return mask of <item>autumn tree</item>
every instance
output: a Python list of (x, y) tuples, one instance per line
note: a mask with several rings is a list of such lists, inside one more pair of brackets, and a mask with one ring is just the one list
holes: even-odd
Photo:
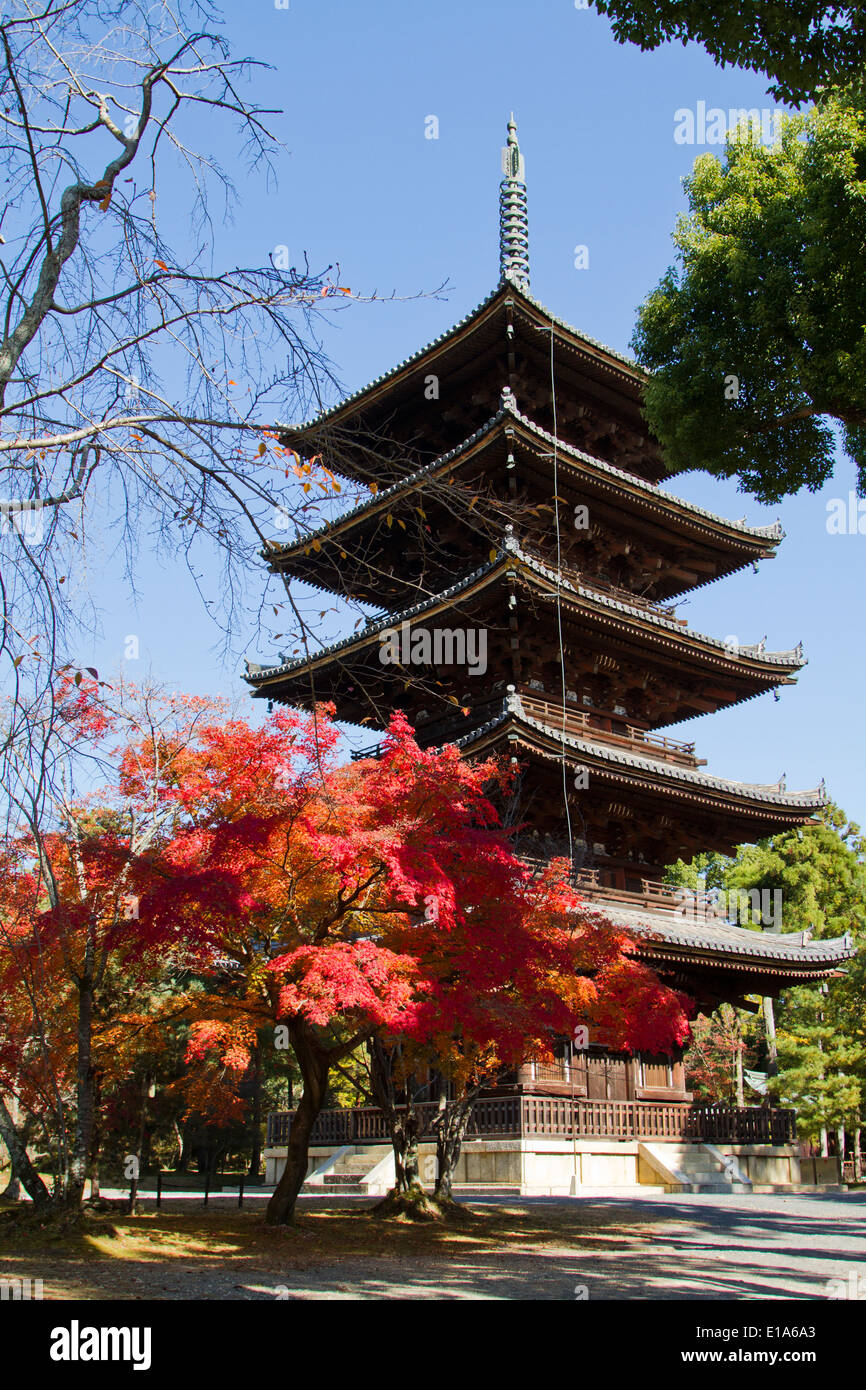
[[(576, 900), (553, 882), (540, 888), (513, 854), (486, 791), (502, 773), (495, 763), (467, 763), (452, 746), (437, 752), (419, 749), (403, 716), (394, 715), (379, 758), (337, 767), (333, 731), (322, 709), (310, 717), (278, 710), (257, 730), (239, 721), (203, 729), (180, 770), (174, 795), (189, 820), (170, 848), (173, 870), (164, 908), (178, 922), (193, 912), (215, 957), (235, 963), (235, 987), (215, 989), (201, 1004), (201, 1018), (193, 1033), (190, 1061), (217, 1059), (241, 1073), (255, 1044), (273, 1046), (282, 1034), (295, 1053), (304, 1083), (289, 1137), (287, 1165), (268, 1209), (270, 1222), (288, 1221), (307, 1171), (309, 1142), (332, 1072), (375, 1036), (402, 1048), (407, 1067), (436, 1056), (458, 1084), (459, 1124), (448, 1142), (455, 1162), (469, 1105), (483, 1079), (524, 1056), (526, 1047), (547, 1051), (556, 1031), (568, 1030), (578, 1015), (614, 1021), (631, 1008), (632, 1028), (669, 1043), (682, 1021), (681, 1001), (625, 955), (625, 936), (571, 913)], [(417, 1185), (417, 1132), (398, 1145), (398, 1168), (405, 1188)]]
[[(567, 861), (555, 861), (538, 878), (514, 854), (508, 837), (496, 821), (474, 832), (473, 860), (478, 872), (459, 874), (459, 857), (467, 851), (462, 840), (436, 847), (437, 859), (443, 867), (454, 856), (449, 875), (457, 895), (443, 904), (435, 891), (429, 895), (426, 913), (398, 926), (392, 943), (418, 960), (422, 982), (416, 988), (418, 1003), (406, 1035), (378, 1040), (373, 1058), (371, 1095), (390, 1117), (396, 1177), (395, 1196), (386, 1207), (426, 1208), (418, 1176), (417, 1145), (423, 1130), (415, 1103), (423, 1093), (411, 1080), (418, 1070), (435, 1073), (441, 1083), (437, 1110), (429, 1127), (438, 1147), (434, 1202), (447, 1203), (472, 1107), (481, 1091), (530, 1058), (551, 1059), (556, 1044), (580, 1023), (588, 1026), (593, 1037), (618, 1050), (667, 1051), (683, 1042), (688, 1032), (686, 1000), (660, 983), (654, 973), (632, 957), (629, 935), (582, 902), (570, 885)], [(410, 743), (402, 754), (414, 760), (417, 754)], [(402, 1104), (394, 1104), (398, 1086), (404, 1093)]]
[[(136, 1027), (135, 1010), (130, 1008), (130, 979), (148, 979), (172, 951), (192, 952), (194, 933), (180, 943), (170, 920), (149, 910), (148, 897), (165, 884), (166, 868), (159, 855), (171, 837), (176, 808), (164, 793), (173, 780), (173, 763), (192, 739), (204, 710), (215, 711), (210, 702), (73, 677), (68, 671), (44, 708), (40, 731), (41, 760), (33, 768), (33, 729), (17, 744), (12, 736), (7, 752), (14, 770), (16, 833), (7, 843), (8, 872), (0, 890), (0, 1009), (8, 1009), (18, 1046), (6, 1054), (0, 1088), (33, 1085), (36, 1070), (49, 1105), (58, 1157), (60, 1195), (73, 1206), (81, 1202), (93, 1147), (97, 1111), (99, 1066), (93, 1050), (96, 1035), (117, 1052), (119, 1037), (110, 1033), (123, 1014)], [(109, 782), (91, 790), (94, 773), (108, 768)]]
[(689, 1045), (684, 1055), (687, 1083), (701, 1100), (732, 1106), (746, 1105), (746, 1063), (755, 1068), (756, 1021), (752, 1015), (729, 1004), (723, 1004), (710, 1015), (699, 1014), (692, 1024)]
[[(220, 993), (202, 1004), (203, 1018), (193, 1037), (192, 1060), (212, 1051), (241, 1070), (256, 1039), (268, 1034), (271, 1047), (283, 1031), (297, 1058), (304, 1084), (289, 1138), (287, 1165), (268, 1210), (270, 1222), (289, 1220), (307, 1171), (309, 1138), (325, 1097), (330, 1071), (377, 1031), (411, 1033), (436, 991), (420, 946), (421, 924), (433, 903), (439, 931), (455, 921), (455, 904), (480, 903), (490, 887), (490, 869), (508, 858), (484, 789), (496, 769), (491, 764), (469, 765), (452, 749), (422, 754), (401, 715), (394, 719), (380, 759), (339, 768), (334, 761), (334, 734), (322, 710), (312, 717), (276, 712), (259, 731), (239, 723), (205, 732), (206, 756), (190, 758), (177, 792), (194, 823), (172, 846), (177, 870), (171, 887), (171, 911), (206, 909), (203, 919), (213, 934), (212, 948), (235, 962), (247, 990)], [(245, 886), (234, 915), (228, 910), (235, 883)]]

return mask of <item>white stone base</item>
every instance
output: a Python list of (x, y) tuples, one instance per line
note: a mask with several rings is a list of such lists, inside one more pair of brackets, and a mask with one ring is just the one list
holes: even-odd
[[(608, 1192), (629, 1194), (651, 1189), (675, 1192), (689, 1190), (671, 1173), (684, 1146), (670, 1145), (671, 1165), (655, 1166), (645, 1147), (637, 1140), (582, 1140), (574, 1144), (566, 1138), (538, 1138), (532, 1139), (466, 1139), (454, 1176), (456, 1187), (508, 1188), (524, 1195), (592, 1195)], [(713, 1146), (717, 1153), (736, 1158), (736, 1171), (749, 1182), (730, 1185), (731, 1191), (771, 1191), (779, 1188), (793, 1190), (816, 1184), (839, 1184), (836, 1160), (803, 1160), (802, 1165), (795, 1145), (762, 1145), (720, 1144)], [(275, 1185), (285, 1165), (286, 1147), (265, 1148), (266, 1182)], [(423, 1142), (419, 1146), (421, 1179), (430, 1186), (435, 1179), (435, 1144)], [(390, 1145), (355, 1146), (354, 1155), (369, 1157), (369, 1174), (389, 1153)], [(310, 1149), (310, 1174), (338, 1153), (338, 1145)], [(304, 1190), (339, 1194), (340, 1189), (315, 1181)], [(361, 1189), (372, 1192), (382, 1190), (380, 1180), (368, 1185), (361, 1179)], [(668, 1146), (653, 1144), (660, 1153)]]

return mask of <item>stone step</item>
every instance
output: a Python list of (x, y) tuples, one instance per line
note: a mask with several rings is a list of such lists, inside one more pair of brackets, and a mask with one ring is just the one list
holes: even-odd
[(651, 1143), (661, 1151), (671, 1154), (690, 1154), (702, 1157), (706, 1157), (710, 1156), (702, 1144), (685, 1144), (673, 1143), (665, 1141), (646, 1141)]

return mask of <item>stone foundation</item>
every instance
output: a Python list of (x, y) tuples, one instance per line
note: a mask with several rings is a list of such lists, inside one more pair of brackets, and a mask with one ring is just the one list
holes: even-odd
[[(638, 1140), (584, 1141), (537, 1137), (533, 1140), (507, 1139), (468, 1139), (464, 1144), (454, 1179), (457, 1186), (517, 1189), (521, 1195), (563, 1195), (598, 1192), (634, 1192), (642, 1187), (675, 1192), (683, 1189), (662, 1167), (654, 1166), (652, 1156)], [(795, 1145), (719, 1144), (714, 1148), (721, 1156), (734, 1157), (739, 1175), (749, 1180), (752, 1190), (795, 1189), (841, 1182), (836, 1159), (801, 1159)], [(390, 1189), (394, 1170), (388, 1166), (390, 1146), (381, 1143), (367, 1146), (319, 1146), (310, 1150), (310, 1174), (345, 1155), (368, 1158), (371, 1182), (360, 1182), (361, 1190), (373, 1193)], [(286, 1147), (269, 1147), (265, 1149), (266, 1182), (275, 1184), (285, 1164)], [(430, 1185), (435, 1179), (435, 1145), (424, 1141), (419, 1146), (421, 1180)], [(304, 1190), (339, 1192), (339, 1186), (326, 1186), (320, 1172)], [(671, 1160), (684, 1146), (670, 1146)], [(738, 1184), (737, 1191), (749, 1190), (746, 1184)], [(374, 1176), (372, 1171), (379, 1163), (382, 1169)], [(655, 1146), (662, 1155), (666, 1146)]]

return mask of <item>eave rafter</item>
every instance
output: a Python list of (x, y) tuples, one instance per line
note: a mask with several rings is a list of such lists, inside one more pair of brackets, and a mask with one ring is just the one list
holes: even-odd
[[(553, 602), (559, 598), (567, 628), (575, 624), (594, 636), (595, 643), (631, 654), (631, 662), (650, 663), (672, 670), (688, 668), (696, 679), (717, 679), (711, 703), (685, 692), (681, 702), (687, 718), (721, 704), (729, 704), (791, 681), (805, 661), (801, 650), (770, 654), (755, 648), (741, 648), (735, 655), (723, 641), (690, 630), (675, 620), (607, 595), (586, 585), (567, 581), (537, 559), (524, 553), (514, 540), (508, 540), (491, 561), (440, 595), (396, 614), (370, 622), (366, 629), (323, 649), (319, 654), (267, 667), (251, 667), (247, 679), (259, 696), (288, 703), (307, 703), (318, 672), (323, 690), (319, 698), (333, 698), (345, 674), (366, 665), (395, 690), (413, 673), (413, 668), (378, 666), (378, 652), (387, 634), (408, 624), (408, 632), (480, 622), (496, 641), (506, 641), (513, 655), (508, 668), (492, 672), (511, 680), (515, 661), (527, 662), (532, 656), (531, 644), (542, 640), (546, 612), (553, 616)], [(531, 596), (534, 606), (521, 654), (519, 623), (514, 636), (513, 597), (520, 613), (520, 594)], [(664, 722), (675, 722), (679, 716), (672, 714)]]
[(782, 781), (775, 784), (751, 784), (724, 779), (699, 770), (657, 760), (605, 745), (601, 739), (580, 738), (535, 719), (525, 712), (518, 696), (512, 693), (507, 696), (495, 718), (455, 740), (457, 746), (474, 753), (484, 751), (494, 743), (522, 744), (535, 755), (561, 763), (564, 756), (568, 766), (574, 770), (585, 768), (611, 784), (654, 792), (663, 790), (666, 799), (693, 803), (718, 812), (732, 811), (739, 815), (759, 817), (769, 812), (773, 815), (790, 813), (794, 823), (801, 823), (822, 809), (827, 800), (824, 786), (806, 791), (787, 791)]
[[(455, 449), (368, 499), (335, 520), (289, 542), (275, 542), (262, 552), (273, 572), (288, 572), (325, 591), (354, 593), (370, 601), (379, 590), (388, 608), (396, 605), (385, 592), (386, 584), (405, 601), (414, 587), (409, 577), (418, 569), (416, 550), (428, 549), (435, 569), (435, 547), (424, 533), (458, 529), (455, 544), (467, 561), (488, 550), (491, 528), (500, 529), (510, 506), (516, 515), (527, 511), (523, 527), (541, 531), (541, 519), (533, 504), (548, 498), (551, 449), (559, 447), (560, 499), (567, 543), (574, 549), (584, 536), (575, 530), (572, 507), (585, 504), (595, 531), (607, 529), (608, 545), (625, 552), (643, 547), (648, 553), (642, 580), (647, 589), (662, 588), (667, 597), (702, 585), (759, 559), (771, 557), (783, 534), (779, 525), (754, 527), (719, 516), (664, 491), (641, 478), (558, 441), (505, 400), (496, 415)], [(494, 502), (473, 490), (487, 483), (510, 500)], [(505, 477), (511, 484), (520, 477), (525, 495), (519, 501), (503, 487)], [(419, 519), (419, 513), (437, 521), (431, 528)], [(398, 531), (393, 524), (396, 516), (410, 531)]]
[[(372, 473), (362, 447), (353, 459), (350, 438), (398, 436), (405, 431), (423, 447), (424, 432), (408, 426), (418, 415), (425, 379), (434, 375), (442, 385), (438, 422), (465, 420), (468, 407), (488, 399), (491, 407), (507, 374), (508, 357), (518, 357), (540, 392), (538, 399), (544, 405), (544, 382), (549, 380), (546, 345), (539, 343), (538, 328), (552, 329), (558, 370), (562, 377), (557, 392), (563, 422), (573, 419), (579, 434), (585, 421), (598, 434), (610, 438), (612, 451), (634, 459), (641, 473), (655, 480), (668, 476), (654, 441), (649, 438), (642, 414), (642, 394), (647, 375), (633, 361), (574, 329), (507, 278), (466, 317), (406, 360), (320, 415), (299, 424), (277, 422), (274, 427), (284, 444), (303, 452), (322, 452), (333, 438), (342, 437), (346, 448), (330, 464), (347, 477), (367, 478)], [(502, 366), (492, 399), (489, 385), (471, 402), (464, 388), (482, 369), (495, 372)], [(418, 465), (395, 457), (387, 461), (395, 478)]]

